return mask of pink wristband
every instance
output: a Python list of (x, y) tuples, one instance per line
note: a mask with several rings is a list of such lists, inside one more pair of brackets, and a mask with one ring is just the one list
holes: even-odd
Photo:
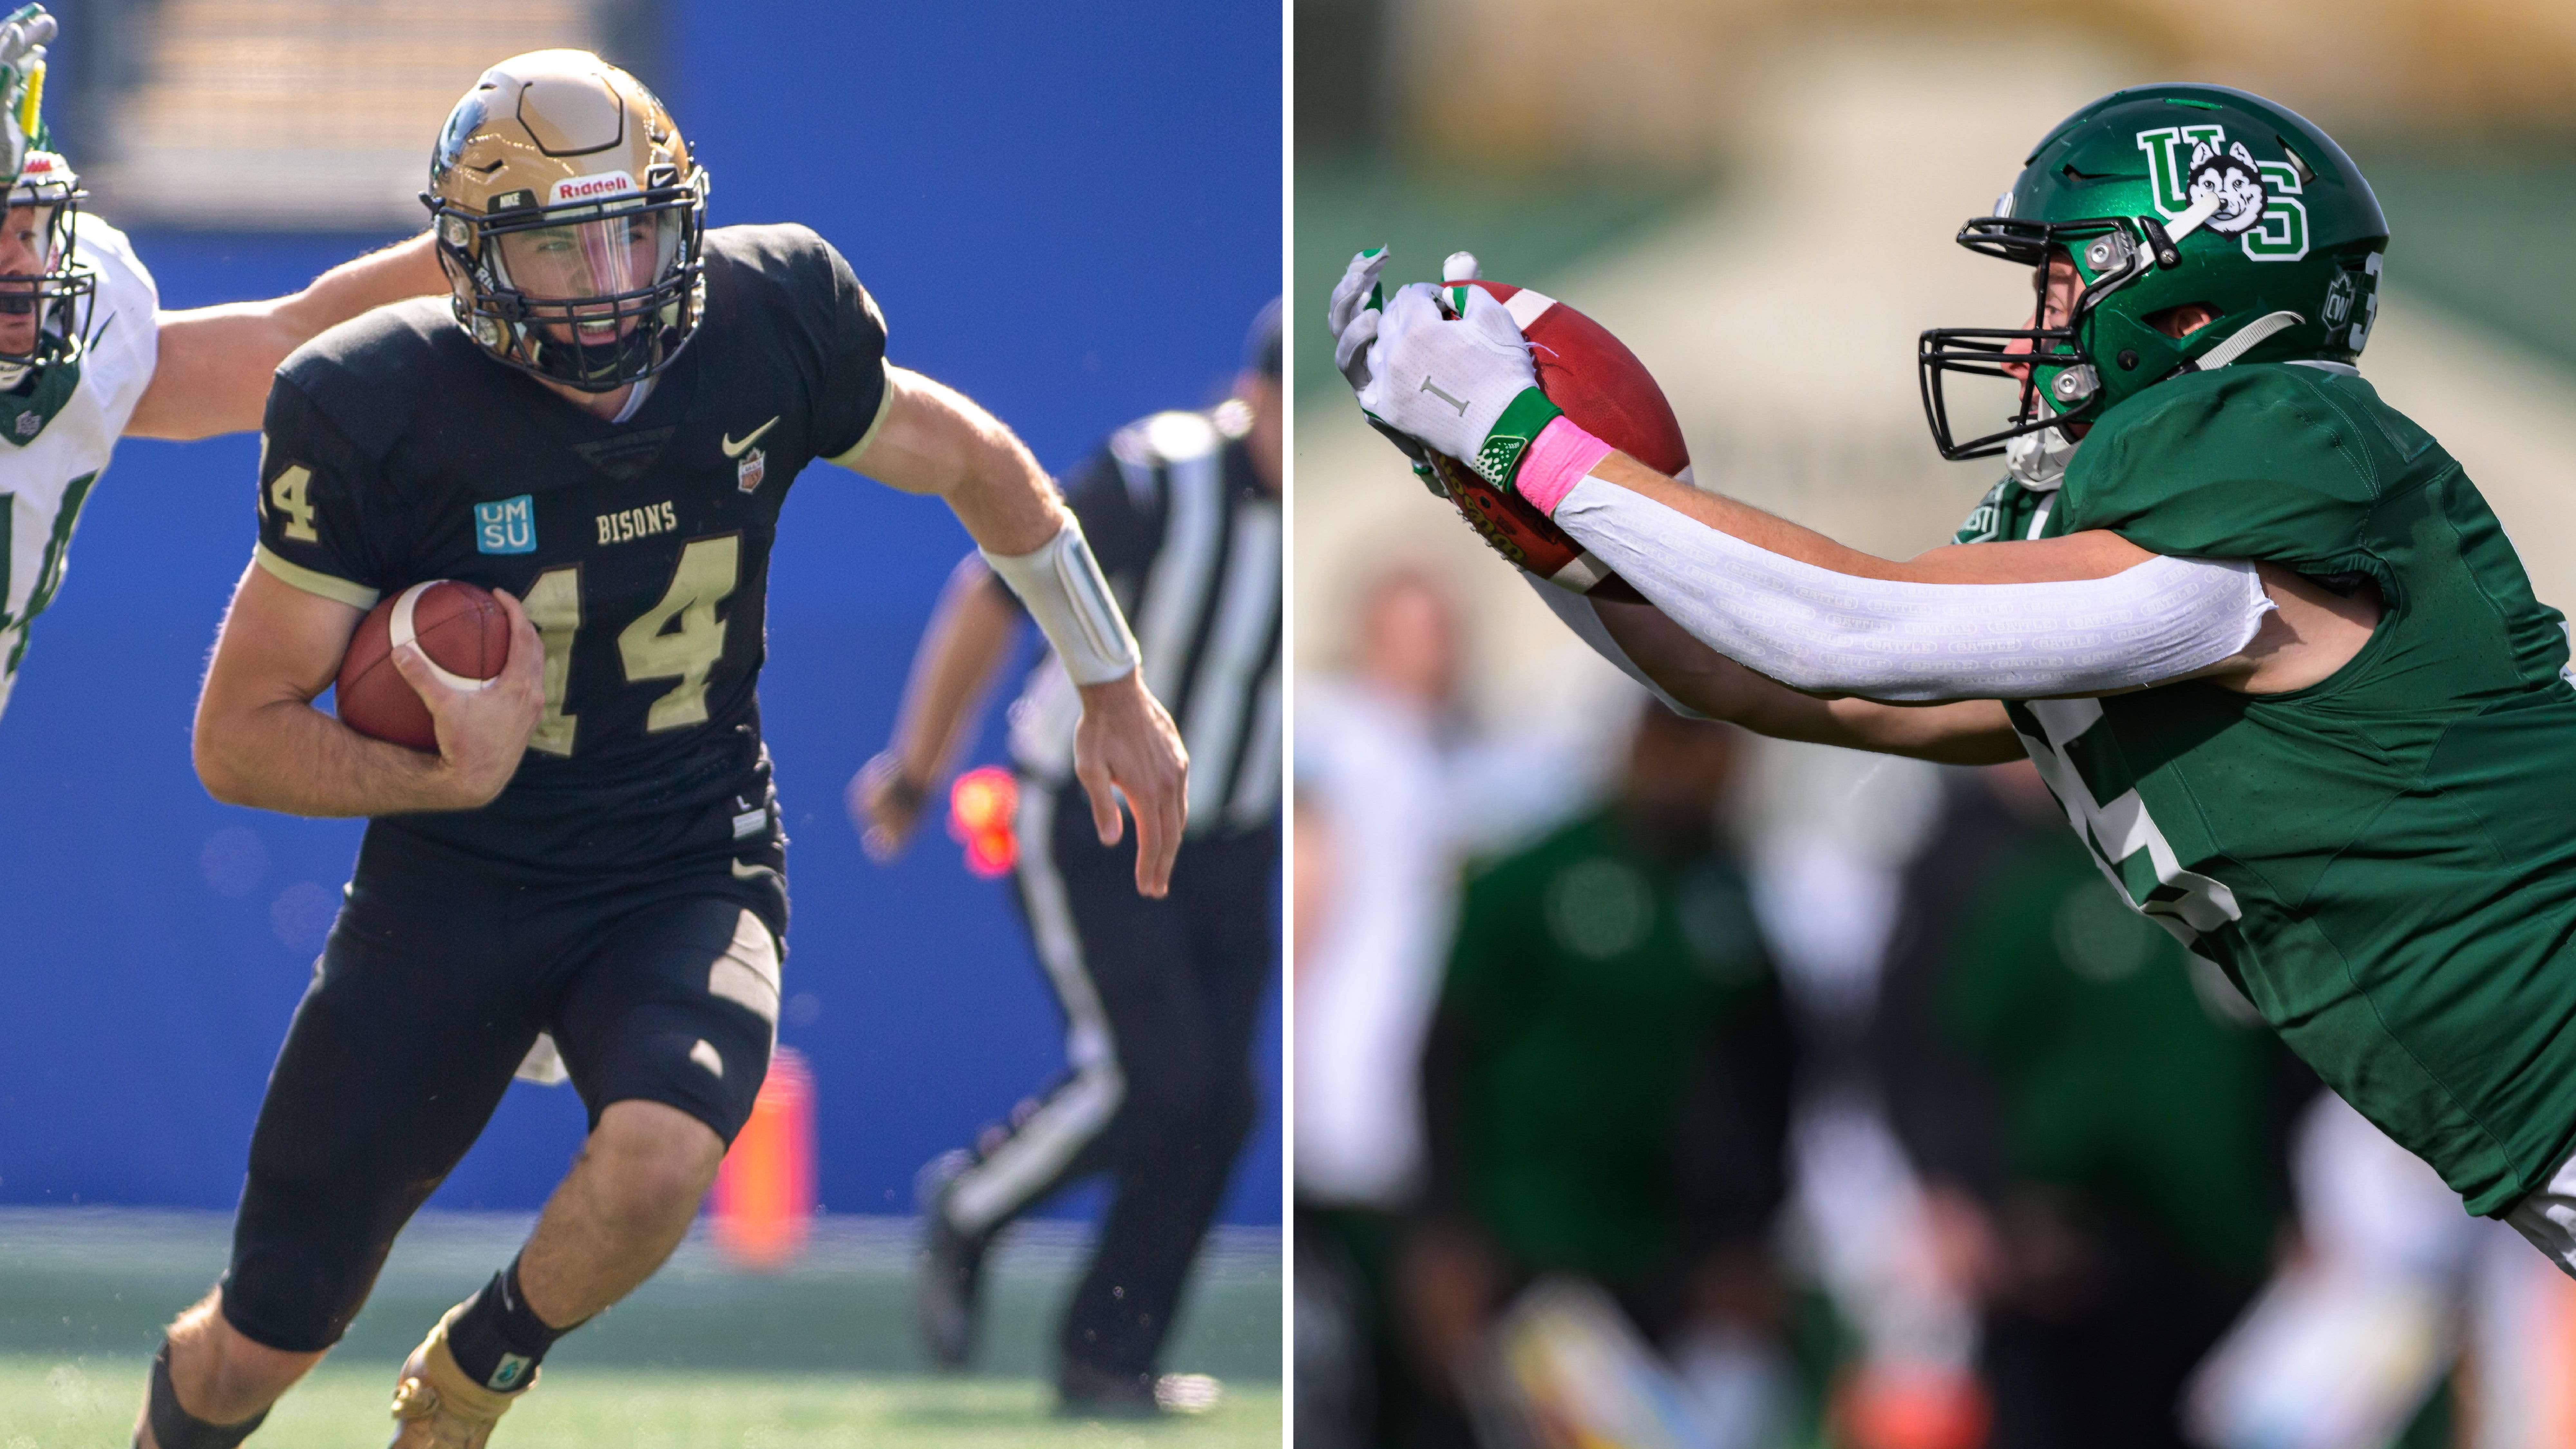
[(1550, 421), (1530, 444), (1514, 479), (1514, 491), (1544, 514), (1551, 516), (1568, 491), (1615, 449), (1562, 415)]

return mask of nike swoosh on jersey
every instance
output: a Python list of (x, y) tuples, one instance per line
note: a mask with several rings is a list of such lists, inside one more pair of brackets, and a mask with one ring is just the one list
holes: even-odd
[(721, 445), (724, 455), (729, 458), (737, 457), (780, 421), (780, 417), (775, 416), (767, 422), (755, 429), (739, 442), (732, 439), (728, 431), (721, 439)]

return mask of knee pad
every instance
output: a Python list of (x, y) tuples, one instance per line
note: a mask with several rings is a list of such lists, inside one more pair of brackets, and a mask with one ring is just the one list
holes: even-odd
[(247, 1420), (231, 1425), (218, 1425), (196, 1418), (179, 1405), (169, 1370), (170, 1348), (166, 1338), (153, 1359), (147, 1403), (147, 1419), (159, 1449), (235, 1449), (264, 1422), (268, 1411), (264, 1409)]

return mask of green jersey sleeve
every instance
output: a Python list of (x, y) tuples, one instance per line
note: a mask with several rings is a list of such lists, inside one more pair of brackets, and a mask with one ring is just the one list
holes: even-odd
[(2143, 392), (2104, 416), (2070, 465), (2064, 485), (2064, 532), (2106, 528), (2155, 553), (2186, 557), (2267, 559), (2309, 573), (2386, 572), (2369, 543), (2372, 514), (2433, 440), (2400, 415), (2377, 404), (2376, 395), (2360, 378), (2286, 364), (2229, 367), (2186, 377)]

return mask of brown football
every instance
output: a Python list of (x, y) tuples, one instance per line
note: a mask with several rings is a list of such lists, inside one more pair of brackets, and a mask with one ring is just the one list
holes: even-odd
[[(1690, 460), (1678, 421), (1658, 384), (1634, 354), (1601, 324), (1562, 302), (1526, 288), (1483, 280), (1468, 280), (1505, 305), (1530, 343), (1539, 389), (1579, 427), (1657, 471), (1689, 481)], [(1638, 602), (1641, 596), (1545, 515), (1513, 493), (1498, 490), (1453, 459), (1434, 454), (1434, 468), (1458, 511), (1499, 554), (1561, 587), (1607, 599)]]
[(362, 621), (345, 654), (336, 682), (337, 716), (354, 731), (416, 750), (436, 752), (435, 723), (423, 699), (391, 662), (391, 650), (398, 642), (416, 642), (431, 664), (447, 676), (445, 682), (458, 689), (480, 688), (501, 673), (511, 647), (508, 615), (489, 592), (468, 582), (441, 580), (416, 584), (381, 600)]

